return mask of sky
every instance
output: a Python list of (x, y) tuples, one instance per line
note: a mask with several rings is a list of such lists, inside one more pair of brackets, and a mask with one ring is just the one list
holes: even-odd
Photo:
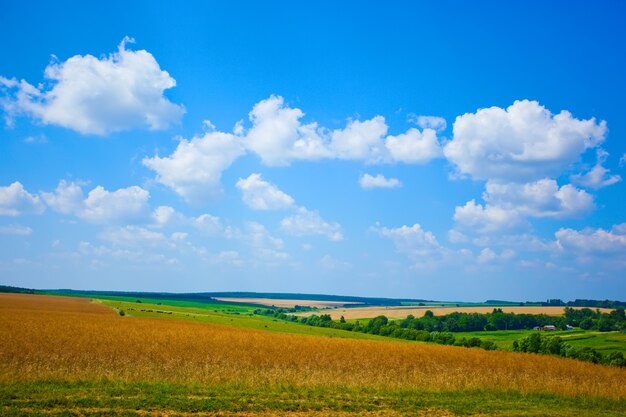
[(522, 2), (199, 2), (57, 2), (4, 1), (0, 9), (0, 36), (4, 39), (0, 61), (0, 283), (19, 287), (182, 292), (223, 291), (295, 292), (449, 300), (626, 299), (626, 103), (626, 6), (619, 2), (526, 1)]

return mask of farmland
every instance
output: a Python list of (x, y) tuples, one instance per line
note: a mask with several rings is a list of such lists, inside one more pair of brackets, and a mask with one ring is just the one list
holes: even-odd
[[(492, 306), (451, 306), (443, 307), (421, 306), (389, 306), (387, 307), (359, 307), (341, 308), (322, 310), (314, 312), (306, 312), (297, 314), (300, 316), (309, 316), (313, 314), (329, 314), (334, 321), (342, 316), (347, 320), (372, 318), (381, 315), (394, 319), (405, 318), (409, 315), (417, 317), (422, 317), (426, 311), (432, 311), (434, 315), (443, 315), (455, 312), (476, 313), (490, 313), (495, 308)], [(560, 315), (564, 313), (564, 307), (554, 306), (505, 306), (499, 307), (504, 313)], [(598, 309), (603, 312), (610, 312), (610, 309)]]
[[(619, 352), (626, 354), (626, 333), (622, 332), (603, 332), (579, 330), (571, 331), (555, 331), (543, 333), (544, 335), (553, 337), (558, 336), (565, 342), (576, 347), (590, 347), (595, 349), (602, 353)], [(493, 341), (500, 349), (511, 350), (513, 342), (536, 332), (532, 330), (516, 330), (514, 331), (493, 331), (471, 332), (459, 332), (454, 334), (458, 337), (477, 337), (483, 340)]]
[(290, 308), (297, 305), (318, 308), (326, 308), (343, 307), (344, 305), (351, 304), (357, 305), (362, 303), (346, 301), (331, 301), (313, 300), (291, 299), (254, 298), (217, 297), (214, 298), (217, 300), (232, 303), (248, 303), (268, 306), (285, 307)]
[(533, 415), (622, 415), (626, 407), (626, 370), (553, 357), (386, 340), (355, 340), (320, 334), (286, 334), (277, 329), (270, 333), (260, 324), (249, 324), (258, 318), (234, 314), (194, 320), (192, 314), (212, 316), (216, 311), (198, 308), (171, 307), (172, 314), (158, 313), (146, 304), (122, 317), (112, 308), (129, 307), (132, 303), (110, 300), (95, 304), (84, 298), (0, 294), (0, 405), (5, 415), (59, 414), (68, 410), (75, 414), (204, 413), (211, 415), (227, 412), (236, 415), (275, 415), (286, 412), (290, 415), (468, 415), (476, 414), (511, 415), (517, 412)]

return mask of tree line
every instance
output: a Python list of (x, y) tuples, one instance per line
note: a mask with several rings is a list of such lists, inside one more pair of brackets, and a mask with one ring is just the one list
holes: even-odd
[(626, 360), (622, 352), (612, 352), (607, 354), (603, 354), (595, 349), (590, 347), (577, 348), (565, 342), (558, 336), (550, 337), (541, 335), (538, 331), (518, 341), (513, 341), (513, 350), (517, 352), (522, 352), (553, 355), (612, 366), (626, 367)]
[(543, 314), (526, 314), (504, 313), (501, 308), (496, 308), (490, 313), (473, 313), (455, 312), (444, 315), (436, 316), (428, 309), (423, 316), (418, 318), (411, 315), (404, 319), (390, 321), (383, 315), (370, 320), (365, 325), (358, 322), (346, 322), (343, 318), (337, 321), (331, 319), (330, 314), (312, 315), (305, 318), (287, 314), (297, 311), (293, 309), (276, 308), (272, 309), (255, 309), (255, 314), (269, 315), (281, 319), (319, 327), (328, 327), (351, 331), (357, 331), (375, 334), (387, 335), (398, 334), (400, 338), (412, 339), (422, 334), (414, 331), (437, 332), (463, 332), (509, 330), (526, 330), (553, 324), (556, 328), (565, 330), (568, 325), (579, 327), (586, 330), (611, 331), (618, 330), (626, 330), (626, 317), (624, 308), (620, 307), (609, 313), (605, 313), (587, 308), (577, 309), (566, 307), (562, 316), (551, 316)]
[[(343, 316), (338, 320), (333, 320), (329, 314), (313, 315), (306, 317), (301, 317), (290, 314), (296, 309), (279, 308), (269, 309), (255, 309), (254, 314), (270, 316), (279, 319), (311, 326), (359, 332), (406, 340), (410, 340), (465, 347), (476, 347), (488, 350), (497, 350), (495, 343), (475, 337), (456, 337), (453, 332), (460, 332), (532, 329), (550, 324), (563, 329), (568, 325), (601, 331), (622, 330), (626, 329), (626, 317), (624, 309), (620, 307), (609, 313), (604, 313), (597, 310), (565, 308), (563, 316), (550, 316), (542, 314), (525, 314), (505, 313), (497, 307), (490, 313), (469, 313), (455, 312), (437, 317), (428, 309), (423, 317), (418, 318), (411, 315), (402, 320), (390, 320), (382, 314), (363, 323), (359, 321), (347, 322)], [(549, 354), (592, 362), (618, 366), (626, 366), (626, 361), (620, 352), (604, 355), (592, 348), (586, 347), (579, 349), (565, 343), (558, 336), (552, 337), (543, 336), (539, 333), (535, 333), (528, 337), (514, 342), (513, 347), (514, 351), (544, 354)]]

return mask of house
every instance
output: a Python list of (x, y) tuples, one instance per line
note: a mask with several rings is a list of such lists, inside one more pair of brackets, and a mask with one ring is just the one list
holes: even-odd
[(556, 330), (556, 326), (552, 325), (545, 325), (544, 327), (543, 325), (543, 330), (549, 331), (553, 331)]
[(570, 325), (566, 325), (565, 331), (566, 330), (574, 330), (574, 327)]
[(541, 327), (537, 326), (533, 327), (533, 330), (541, 330)]

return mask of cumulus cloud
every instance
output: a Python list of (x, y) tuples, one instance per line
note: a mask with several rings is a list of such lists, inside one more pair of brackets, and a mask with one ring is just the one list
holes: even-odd
[(453, 138), (444, 146), (444, 154), (456, 167), (459, 173), (477, 179), (511, 182), (527, 182), (560, 175), (570, 164), (579, 160), (580, 156), (585, 150), (596, 147), (604, 141), (607, 131), (606, 122), (598, 122), (593, 118), (585, 120), (576, 119), (566, 110), (555, 115), (535, 101), (524, 100), (516, 101), (506, 109), (494, 107), (479, 110), (475, 113), (468, 113), (456, 118), (453, 128)]
[(382, 174), (378, 174), (374, 176), (366, 173), (360, 176), (359, 181), (360, 186), (364, 189), (381, 188), (394, 188), (401, 187), (402, 183), (398, 179), (394, 178), (385, 178)]
[(141, 218), (147, 213), (149, 193), (140, 187), (133, 186), (112, 191), (108, 191), (101, 186), (95, 186), (85, 198), (81, 187), (78, 183), (61, 180), (54, 192), (40, 193), (47, 205), (55, 211), (64, 214), (70, 214), (87, 221), (95, 223), (107, 223), (128, 221)]
[(439, 131), (445, 130), (447, 126), (446, 120), (444, 118), (436, 116), (412, 115), (408, 119), (423, 129), (431, 129)]
[(492, 261), (496, 259), (497, 257), (496, 253), (491, 249), (489, 248), (483, 248), (477, 258), (478, 263), (487, 263)]
[(481, 233), (491, 233), (515, 229), (526, 223), (517, 211), (513, 210), (508, 210), (498, 206), (477, 204), (474, 199), (468, 202), (463, 206), (458, 206), (455, 208), (454, 219), (457, 224), (463, 228)]
[(343, 235), (341, 231), (341, 226), (337, 223), (329, 223), (323, 220), (317, 211), (311, 211), (303, 207), (299, 207), (294, 214), (283, 219), (280, 224), (282, 230), (287, 233), (297, 236), (318, 235), (324, 236), (333, 241), (338, 241), (343, 239)]
[(45, 209), (45, 207), (38, 196), (29, 193), (20, 182), (17, 181), (7, 186), (0, 187), (0, 215), (5, 216), (17, 216), (27, 214), (41, 214)]
[(27, 236), (32, 234), (33, 230), (29, 227), (16, 224), (10, 224), (8, 225), (0, 226), (0, 234), (10, 235), (23, 236)]
[(593, 168), (590, 169), (587, 173), (574, 175), (572, 176), (571, 180), (575, 183), (587, 188), (598, 189), (614, 184), (622, 180), (620, 175), (609, 175), (610, 171), (603, 166), (603, 164), (608, 156), (607, 152), (601, 149), (597, 150), (597, 161)]
[(543, 179), (535, 182), (523, 184), (511, 183), (498, 183), (490, 181), (486, 183), (486, 190), (483, 196), (484, 200), (493, 206), (503, 209), (516, 211), (521, 214), (537, 217), (548, 217), (561, 218), (576, 217), (594, 210), (593, 196), (583, 190), (579, 190), (569, 184), (559, 187), (556, 181), (551, 179)]
[(125, 246), (132, 247), (137, 246), (142, 247), (147, 245), (150, 246), (155, 246), (166, 242), (166, 238), (162, 233), (156, 232), (141, 227), (130, 225), (106, 230), (99, 234), (99, 238), (118, 246)]
[(580, 231), (568, 228), (561, 228), (555, 234), (558, 244), (561, 248), (585, 254), (609, 254), (621, 256), (622, 262), (626, 262), (626, 223), (615, 225), (610, 230), (587, 228)]
[(143, 164), (157, 173), (157, 181), (171, 188), (189, 202), (199, 202), (208, 200), (221, 192), (220, 180), (223, 171), (229, 167), (244, 151), (238, 137), (232, 134), (220, 132), (208, 132), (201, 136), (196, 136), (189, 140), (182, 139), (173, 153), (167, 157), (156, 156), (142, 159)]
[(442, 156), (442, 150), (437, 137), (435, 130), (427, 128), (422, 131), (411, 127), (406, 133), (395, 136), (387, 136), (385, 144), (392, 160), (409, 164), (415, 163), (422, 164), (439, 157)]
[(167, 206), (160, 206), (153, 210), (152, 217), (153, 224), (150, 226), (154, 228), (175, 227), (191, 227), (206, 235), (216, 236), (222, 234), (224, 231), (220, 218), (216, 216), (206, 213), (195, 217), (188, 217), (177, 211), (173, 207)]
[(283, 97), (271, 95), (268, 99), (262, 100), (255, 105), (249, 115), (252, 126), (244, 139), (246, 148), (257, 154), (265, 165), (272, 166), (284, 166), (289, 164), (291, 160), (298, 159), (313, 160), (332, 156), (326, 146), (316, 123), (303, 124), (299, 121), (304, 115), (302, 110), (285, 106)]
[(240, 236), (251, 247), (253, 256), (257, 257), (265, 262), (274, 262), (288, 259), (289, 255), (285, 252), (281, 250), (284, 244), (282, 240), (271, 235), (265, 226), (259, 223), (253, 222), (246, 223), (246, 232), (238, 236)]
[(332, 150), (335, 157), (340, 159), (355, 160), (364, 160), (372, 163), (383, 162), (386, 158), (386, 152), (383, 141), (388, 129), (384, 117), (380, 116), (376, 116), (373, 118), (365, 121), (353, 120), (343, 129), (334, 130), (331, 135), (331, 142), (329, 146)]
[(173, 208), (169, 206), (160, 206), (153, 210), (152, 217), (155, 226), (164, 226), (170, 224), (181, 215)]
[[(231, 133), (212, 131), (188, 140), (183, 139), (171, 156), (144, 158), (143, 164), (157, 173), (157, 181), (172, 189), (188, 201), (205, 201), (216, 195), (221, 189), (220, 179), (222, 172), (247, 151), (256, 154), (265, 166), (287, 166), (298, 159), (312, 161), (324, 159), (359, 160), (370, 164), (395, 163), (424, 163), (443, 155), (435, 130), (428, 128), (421, 131), (412, 127), (405, 133), (394, 136), (387, 136), (388, 127), (383, 116), (376, 116), (367, 120), (349, 120), (344, 128), (331, 130), (320, 126), (315, 122), (303, 123), (304, 111), (288, 106), (282, 97), (273, 95), (256, 103), (248, 116), (251, 126), (247, 129), (242, 121), (238, 122)], [(208, 120), (204, 125), (211, 129), (216, 129)]]
[(205, 234), (212, 235), (216, 235), (222, 232), (223, 229), (220, 218), (216, 216), (208, 214), (203, 214), (192, 220), (192, 225), (197, 229)]
[(416, 257), (423, 257), (432, 255), (436, 252), (440, 252), (443, 249), (432, 232), (424, 230), (421, 225), (417, 223), (411, 226), (404, 225), (397, 228), (392, 228), (382, 227), (378, 224), (371, 229), (380, 236), (391, 240), (398, 251)]
[(169, 101), (164, 95), (164, 91), (175, 86), (176, 82), (167, 72), (162, 70), (153, 55), (144, 50), (135, 51), (126, 49), (126, 44), (133, 41), (127, 37), (119, 44), (118, 51), (100, 58), (89, 55), (76, 55), (63, 62), (52, 62), (46, 68), (44, 73), (47, 81), (45, 85), (34, 86), (23, 80), (0, 78), (0, 84), (6, 94), (1, 103), (9, 123), (15, 115), (25, 114), (45, 124), (61, 126), (85, 134), (105, 135), (109, 133), (136, 128), (163, 129), (179, 121), (184, 112), (184, 108)]
[(240, 178), (236, 183), (236, 187), (242, 192), (242, 196), (244, 203), (254, 210), (284, 210), (293, 207), (294, 203), (294, 199), (290, 196), (282, 191), (273, 184), (263, 180), (261, 174), (254, 173), (244, 179)]

